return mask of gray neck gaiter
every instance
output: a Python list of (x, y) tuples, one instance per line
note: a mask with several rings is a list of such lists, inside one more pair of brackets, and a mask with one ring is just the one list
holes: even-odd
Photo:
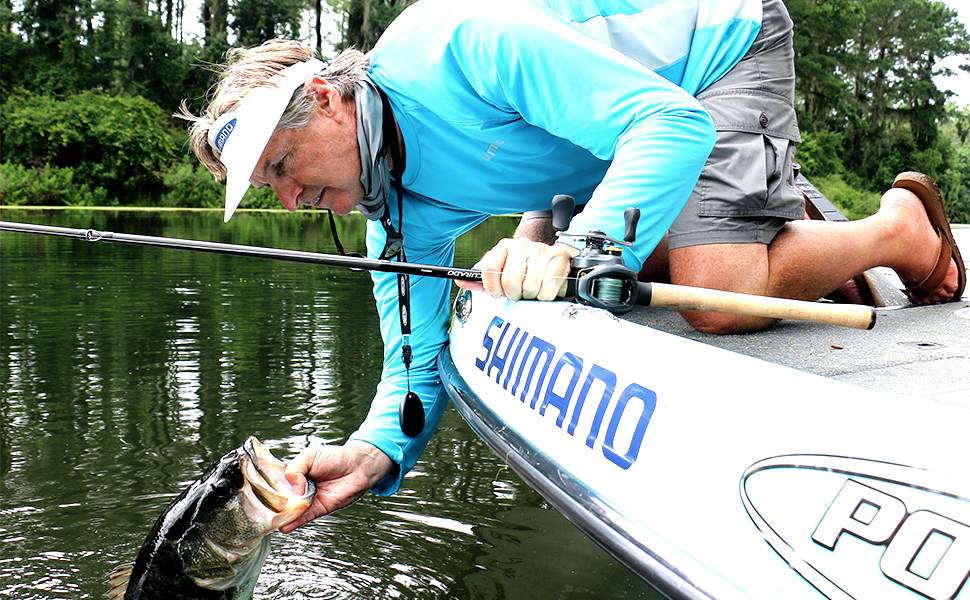
[(382, 151), (383, 141), (383, 108), (381, 98), (377, 89), (371, 81), (365, 77), (356, 83), (355, 97), (357, 124), (357, 134), (359, 146), (361, 167), (361, 183), (365, 194), (357, 207), (369, 220), (377, 220), (381, 215), (386, 204), (390, 186), (390, 177), (386, 151)]

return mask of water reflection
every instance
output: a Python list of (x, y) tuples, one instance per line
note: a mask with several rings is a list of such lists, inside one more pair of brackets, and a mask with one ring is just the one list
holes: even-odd
[[(180, 251), (84, 243), (68, 239), (0, 233), (0, 598), (102, 598), (105, 573), (118, 564), (131, 561), (160, 510), (209, 463), (251, 434), (260, 437), (280, 458), (294, 455), (311, 439), (339, 443), (354, 430), (366, 413), (381, 365), (381, 348), (367, 275), (303, 265)], [(257, 590), (258, 598), (585, 598), (653, 598), (643, 584), (587, 540), (491, 454), (452, 410), (447, 412), (429, 449), (398, 495), (385, 499), (368, 496), (352, 508), (285, 536), (277, 536)], [(309, 214), (242, 213), (225, 226), (218, 213), (37, 212), (3, 209), (1, 219), (331, 252), (322, 220)], [(458, 264), (471, 265), (489, 242), (509, 233), (513, 223), (491, 222), (457, 249)], [(362, 247), (362, 221), (344, 218), (339, 231), (347, 247)]]

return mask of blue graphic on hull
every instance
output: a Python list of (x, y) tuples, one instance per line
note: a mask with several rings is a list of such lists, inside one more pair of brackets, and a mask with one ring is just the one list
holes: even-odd
[[(557, 411), (555, 425), (574, 436), (581, 417), (589, 405), (595, 407), (591, 425), (585, 437), (585, 445), (592, 450), (599, 441), (603, 456), (622, 469), (628, 469), (637, 459), (647, 427), (656, 407), (657, 397), (655, 392), (637, 383), (630, 383), (624, 387), (613, 404), (618, 378), (614, 371), (602, 365), (586, 362), (578, 352), (559, 351), (555, 345), (495, 315), (486, 329), (482, 341), (484, 356), (475, 359), (475, 366), (510, 395), (544, 416), (550, 407)], [(640, 408), (627, 445), (616, 437), (629, 410), (631, 419)], [(586, 404), (594, 385), (602, 386), (603, 394)], [(618, 442), (626, 447), (617, 448)]]

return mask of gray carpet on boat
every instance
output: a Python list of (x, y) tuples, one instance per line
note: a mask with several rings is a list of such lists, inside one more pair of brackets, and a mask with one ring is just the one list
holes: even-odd
[(970, 405), (970, 300), (938, 306), (879, 309), (876, 326), (868, 331), (785, 320), (769, 331), (737, 335), (717, 336), (693, 331), (676, 311), (661, 309), (637, 309), (628, 315), (628, 319), (669, 333), (779, 364), (898, 395), (919, 395)]

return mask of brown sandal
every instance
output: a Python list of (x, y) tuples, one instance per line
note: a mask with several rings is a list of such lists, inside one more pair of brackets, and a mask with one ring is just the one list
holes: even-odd
[(922, 304), (927, 294), (937, 289), (945, 279), (951, 259), (956, 264), (958, 275), (958, 285), (955, 293), (949, 302), (959, 302), (966, 287), (966, 268), (952, 233), (946, 214), (943, 200), (936, 184), (931, 178), (921, 173), (913, 172), (904, 172), (897, 176), (892, 187), (905, 189), (917, 196), (923, 205), (931, 224), (941, 240), (941, 249), (934, 268), (921, 282), (904, 282), (906, 295), (914, 304)]

